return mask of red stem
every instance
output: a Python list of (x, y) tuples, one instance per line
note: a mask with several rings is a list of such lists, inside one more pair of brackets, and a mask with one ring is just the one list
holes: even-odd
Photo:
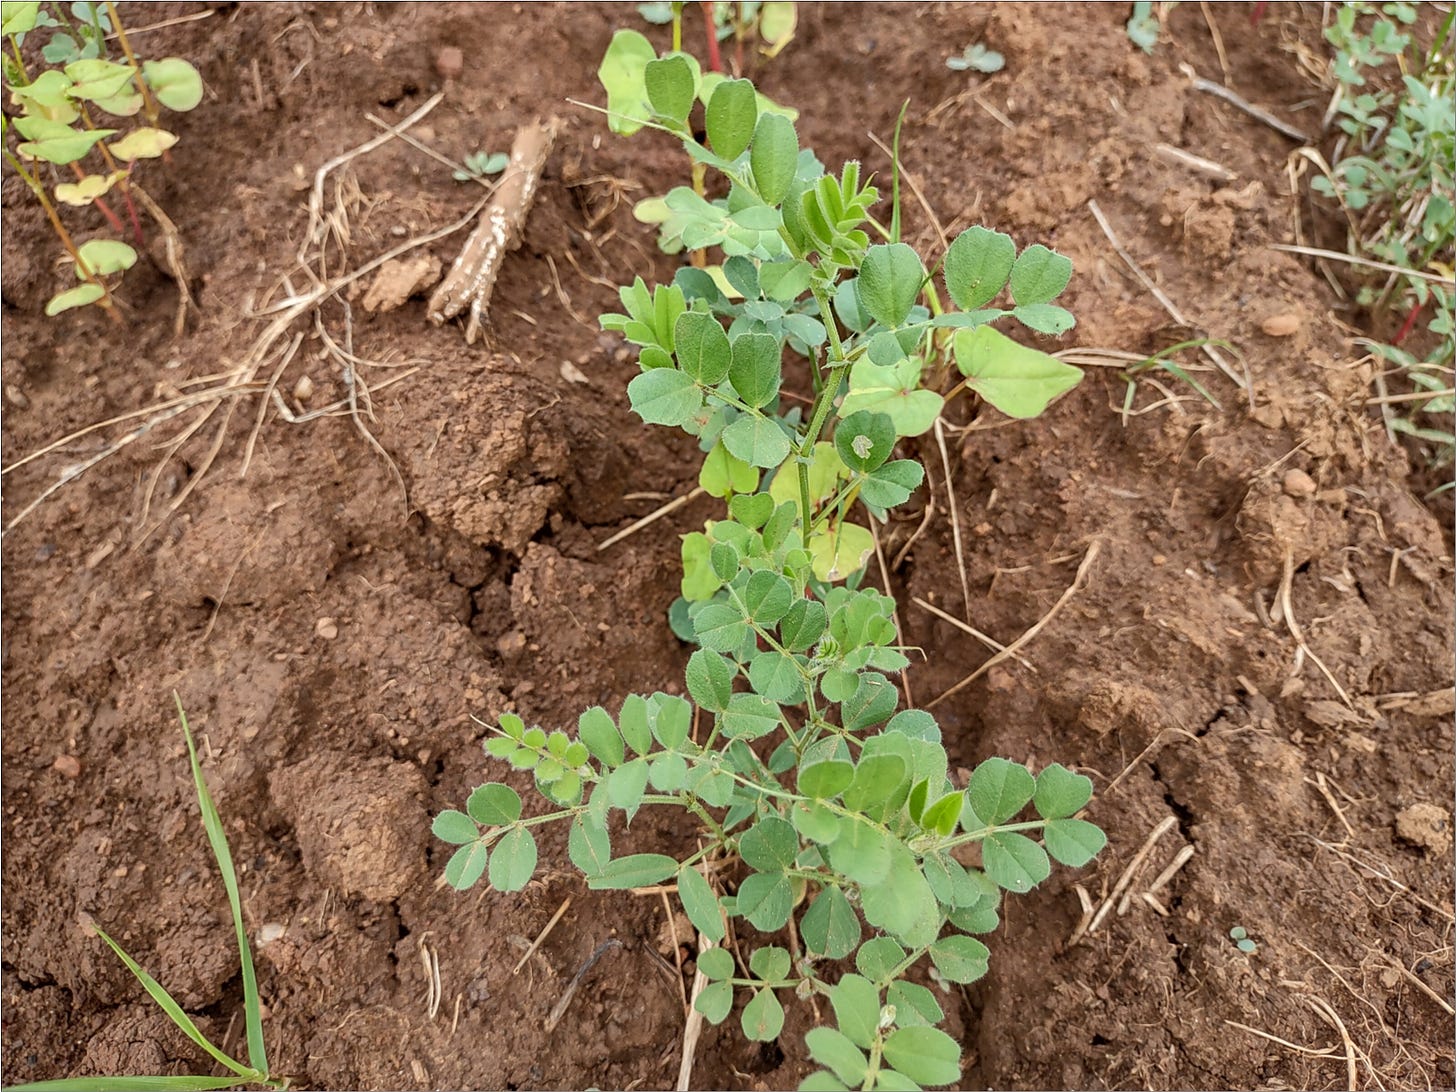
[(1408, 315), (1392, 342), (1393, 346), (1399, 346), (1412, 330), (1423, 307), (1423, 303), (1418, 302)]
[(716, 33), (716, 25), (714, 17), (714, 4), (708, 0), (703, 0), (700, 5), (705, 16), (707, 39), (708, 65), (710, 71), (722, 73), (724, 69)]
[(1257, 26), (1264, 15), (1267, 7), (1267, 0), (1259, 0), (1254, 5), (1249, 17), (1251, 26)]

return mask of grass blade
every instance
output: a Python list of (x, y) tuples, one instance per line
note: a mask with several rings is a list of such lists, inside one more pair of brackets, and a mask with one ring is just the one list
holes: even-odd
[(49, 1092), (204, 1092), (234, 1088), (249, 1083), (263, 1083), (260, 1076), (240, 1077), (222, 1077), (179, 1075), (175, 1076), (130, 1076), (73, 1078), (49, 1080), (5, 1087), (7, 1092), (38, 1092), (43, 1089)]
[(244, 991), (244, 1004), (249, 1063), (255, 1072), (267, 1074), (268, 1067), (261, 1023), (261, 1013), (254, 965), (243, 919), (235, 870), (221, 819), (205, 782), (188, 722), (179, 695), (173, 693), (187, 745), (191, 767), (207, 836), (226, 888), (238, 944)]
[[(221, 1064), (246, 1080), (256, 1079), (257, 1072), (244, 1067), (217, 1048), (204, 1036), (184, 1010), (158, 982), (130, 957), (128, 953), (102, 929), (93, 925), (96, 932), (111, 948), (143, 986), (147, 992), (177, 1026), (195, 1043)], [(161, 1078), (138, 1077), (133, 1080), (149, 1080)], [(211, 1080), (215, 1078), (198, 1078)]]

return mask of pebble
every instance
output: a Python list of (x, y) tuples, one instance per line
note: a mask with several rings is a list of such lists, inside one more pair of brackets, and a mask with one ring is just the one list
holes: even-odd
[(316, 622), (315, 632), (317, 636), (326, 640), (332, 640), (337, 638), (339, 632), (337, 624), (334, 618), (330, 617), (322, 617)]
[(300, 376), (294, 387), (293, 394), (295, 400), (300, 404), (306, 404), (311, 400), (314, 390), (314, 383), (307, 374)]
[(81, 770), (81, 764), (75, 756), (67, 754), (61, 754), (52, 762), (52, 770), (68, 778), (74, 779), (80, 776)]
[(1308, 497), (1314, 495), (1317, 490), (1316, 484), (1309, 474), (1298, 468), (1290, 468), (1283, 476), (1283, 489), (1286, 494), (1292, 497)]
[(444, 80), (455, 80), (463, 73), (463, 52), (459, 47), (447, 46), (439, 49), (436, 55), (435, 62), (436, 71)]
[(27, 409), (30, 404), (29, 399), (19, 387), (13, 383), (4, 385), (4, 398), (14, 407), (21, 410)]
[(1265, 319), (1261, 325), (1263, 333), (1271, 337), (1287, 337), (1297, 333), (1301, 325), (1300, 316), (1294, 313), (1282, 313)]

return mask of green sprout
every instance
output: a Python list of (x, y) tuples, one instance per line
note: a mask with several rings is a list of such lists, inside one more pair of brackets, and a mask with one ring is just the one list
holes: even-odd
[(1257, 945), (1248, 935), (1246, 929), (1241, 926), (1235, 926), (1229, 930), (1229, 936), (1235, 943), (1239, 951), (1245, 954), (1253, 954), (1257, 949)]
[(1004, 69), (1005, 60), (1003, 55), (979, 43), (970, 44), (959, 54), (946, 59), (946, 67), (954, 71), (965, 71), (969, 70), (985, 74), (991, 74)]
[(474, 181), (481, 182), (488, 176), (501, 173), (509, 163), (509, 156), (505, 153), (491, 153), (478, 151), (465, 158), (462, 168), (454, 171), (452, 177), (457, 181), (463, 182)]
[(88, 1077), (69, 1078), (9, 1086), (9, 1092), (107, 1092), (130, 1089), (163, 1092), (196, 1092), (252, 1086), (286, 1088), (286, 1082), (270, 1075), (262, 1029), (262, 1013), (255, 970), (245, 928), (237, 878), (223, 824), (205, 781), (181, 700), (174, 694), (205, 831), (227, 894), (239, 953), (246, 1034), (246, 1063), (234, 1059), (209, 1040), (167, 990), (149, 974), (109, 934), (94, 926), (94, 931), (108, 945), (175, 1025), (229, 1074), (221, 1077), (201, 1075)]
[[(1000, 331), (1006, 320), (1049, 335), (1070, 329), (1073, 316), (1055, 303), (1073, 273), (1066, 257), (982, 227), (962, 231), (932, 266), (898, 237), (898, 209), (887, 229), (872, 216), (880, 194), (855, 161), (832, 174), (800, 142), (792, 113), (763, 98), (748, 80), (723, 78), (676, 50), (659, 57), (636, 32), (617, 32), (601, 69), (611, 127), (622, 133), (649, 127), (678, 137), (693, 164), (723, 176), (722, 198), (682, 185), (665, 195), (663, 231), (691, 253), (721, 252), (718, 265), (680, 267), (672, 283), (649, 286), (640, 276), (619, 291), (622, 309), (599, 319), (637, 351), (640, 371), (627, 385), (629, 403), (644, 423), (684, 430), (704, 453), (699, 484), (724, 504), (719, 517), (683, 538), (681, 595), (668, 614), (673, 629), (692, 646), (681, 695), (659, 692), (585, 710), (572, 728), (534, 726), (512, 712), (497, 716), (484, 747), (491, 760), (532, 776), (543, 811), (502, 781), (484, 784), (433, 821), (433, 834), (454, 847), (443, 875), (459, 891), (486, 879), (498, 891), (521, 891), (538, 871), (537, 827), (564, 823), (568, 856), (594, 890), (619, 890), (672, 882), (685, 915), (706, 942), (695, 1009), (715, 1025), (734, 1013), (749, 1040), (773, 1041), (785, 1026), (784, 998), (825, 997), (835, 1025), (810, 1030), (805, 1045), (819, 1067), (803, 1089), (896, 1088), (954, 1084), (961, 1077), (961, 1047), (938, 1026), (946, 1017), (933, 992), (912, 976), (965, 985), (986, 974), (1003, 893), (1025, 894), (1050, 876), (1053, 861), (1082, 868), (1106, 845), (1104, 832), (1080, 816), (1092, 797), (1091, 779), (1055, 763), (1034, 771), (998, 756), (979, 762), (964, 786), (954, 783), (939, 724), (928, 711), (902, 708), (893, 676), (909, 666), (890, 596), (862, 585), (876, 525), (924, 483), (911, 439), (932, 427), (945, 398), (920, 383), (931, 356), (957, 371), (961, 390), (1014, 418), (1034, 418), (1081, 380), (1081, 371)], [(698, 848), (681, 856), (634, 851), (630, 835), (610, 831), (646, 807), (676, 809), (696, 831)], [(753, 931), (763, 938), (739, 963), (723, 946), (731, 921), (741, 945)], [(981, 863), (971, 867), (958, 850), (975, 846)], [(850, 973), (829, 973), (834, 961), (853, 961)], [(702, 138), (688, 121), (702, 105)]]

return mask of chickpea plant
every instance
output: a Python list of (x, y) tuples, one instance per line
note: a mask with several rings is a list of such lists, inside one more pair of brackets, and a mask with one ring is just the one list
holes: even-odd
[[(1080, 868), (1106, 844), (1100, 828), (1077, 816), (1091, 798), (1091, 781), (1055, 763), (1038, 772), (996, 756), (977, 766), (964, 790), (952, 785), (940, 729), (930, 712), (900, 708), (892, 676), (910, 663), (896, 640), (891, 597), (859, 585), (873, 538), (850, 514), (857, 504), (880, 519), (923, 483), (922, 465), (895, 452), (899, 440), (931, 427), (944, 399), (918, 382), (932, 334), (947, 332), (962, 384), (1011, 417), (1033, 418), (1081, 379), (1081, 372), (996, 330), (1007, 317), (1039, 330), (1066, 330), (1072, 317), (1051, 302), (1069, 282), (1070, 262), (1041, 245), (1020, 252), (1007, 235), (972, 227), (953, 241), (938, 270), (952, 306), (933, 314), (918, 302), (932, 280), (917, 252), (901, 242), (872, 245), (866, 229), (878, 194), (853, 161), (831, 175), (800, 145), (792, 120), (763, 106), (750, 81), (718, 78), (705, 100), (703, 143), (688, 122), (706, 78), (682, 53), (648, 61), (637, 122), (678, 135), (690, 157), (726, 178), (727, 196), (712, 202), (684, 186), (666, 196), (688, 248), (720, 247), (733, 298), (704, 269), (682, 268), (673, 284), (621, 288), (623, 311), (600, 319), (638, 349), (641, 371), (626, 388), (631, 405), (645, 423), (685, 429), (705, 452), (700, 482), (727, 505), (724, 517), (684, 539), (682, 597), (671, 611), (674, 628), (696, 647), (686, 665), (686, 694), (628, 695), (614, 712), (598, 706), (581, 713), (574, 732), (530, 726), (517, 714), (502, 714), (485, 749), (494, 759), (532, 774), (547, 810), (528, 809), (511, 786), (489, 782), (434, 820), (434, 834), (456, 847), (444, 875), (459, 890), (487, 877), (498, 891), (522, 890), (537, 868), (536, 826), (567, 823), (569, 857), (596, 890), (674, 883), (685, 914), (708, 943), (697, 964), (709, 981), (695, 1008), (716, 1024), (736, 1010), (750, 1040), (774, 1040), (783, 1029), (785, 997), (824, 996), (834, 1020), (807, 1033), (807, 1052), (820, 1067), (804, 1089), (898, 1089), (957, 1082), (961, 1049), (945, 1031), (938, 994), (911, 978), (920, 965), (938, 983), (971, 983), (985, 974), (1003, 892), (1026, 893), (1049, 876), (1052, 860)], [(620, 850), (641, 807), (678, 808), (692, 818), (702, 847), (682, 857)], [(784, 348), (806, 359), (812, 406), (784, 409)], [(745, 963), (723, 946), (732, 927)]]
[[(36, 2), (4, 1), (0, 32), (11, 52), (3, 57), (4, 84), (20, 116), (0, 116), (0, 139), (5, 159), (35, 196), (71, 261), (79, 284), (58, 293), (46, 305), (47, 316), (95, 303), (117, 318), (111, 284), (138, 260), (133, 245), (116, 239), (94, 239), (78, 245), (60, 217), (59, 206), (96, 207), (118, 234), (126, 234), (127, 226), (105, 198), (115, 188), (122, 195), (133, 240), (139, 247), (144, 241), (133, 197), (136, 162), (165, 156), (178, 137), (159, 126), (162, 109), (190, 111), (202, 100), (203, 86), (195, 67), (179, 57), (140, 62), (131, 49), (112, 4), (74, 3), (69, 14), (61, 4), (48, 5), (61, 18), (60, 22)], [(70, 30), (54, 33), (40, 53), (47, 67), (36, 73), (27, 68), (21, 48), (27, 35), (64, 25)], [(124, 55), (120, 62), (104, 57), (106, 36), (114, 30)], [(46, 177), (62, 168), (73, 180), (56, 182)], [(97, 157), (101, 169), (94, 174), (86, 162)], [(144, 123), (125, 128), (127, 120), (140, 115)], [(18, 139), (13, 148), (9, 139), (12, 127)]]

